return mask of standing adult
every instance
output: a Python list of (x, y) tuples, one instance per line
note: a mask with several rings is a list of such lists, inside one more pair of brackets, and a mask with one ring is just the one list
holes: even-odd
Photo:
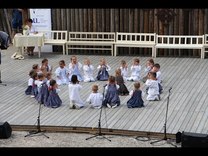
[(22, 27), (23, 23), (22, 20), (23, 22), (22, 17), (22, 15), (23, 9), (17, 8), (15, 9), (13, 9), (12, 14), (12, 39), (13, 39), (16, 33), (22, 33)]

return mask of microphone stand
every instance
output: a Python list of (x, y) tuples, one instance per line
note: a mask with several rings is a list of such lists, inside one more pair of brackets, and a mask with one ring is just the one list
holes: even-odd
[(40, 122), (40, 114), (41, 106), (41, 102), (39, 105), (39, 111), (37, 119), (37, 130), (35, 131), (29, 131), (29, 134), (25, 135), (25, 137), (32, 136), (36, 135), (34, 134), (39, 134), (39, 132), (41, 136), (42, 135), (46, 137), (46, 138), (50, 138), (48, 136), (43, 133), (47, 130), (41, 131)]
[(171, 92), (170, 92), (172, 88), (173, 87), (170, 87), (169, 92), (167, 99), (166, 115), (165, 117), (164, 130), (164, 137), (160, 140), (154, 141), (149, 143), (152, 144), (157, 143), (162, 141), (165, 140), (166, 142), (166, 143), (170, 144), (175, 147), (178, 147), (169, 141), (171, 140), (168, 140), (166, 130), (167, 118), (168, 112), (169, 100)]
[[(97, 139), (97, 137), (105, 139), (111, 142), (111, 140), (104, 136), (103, 135), (101, 131), (101, 117), (102, 113), (103, 103), (100, 109), (100, 113), (98, 123), (98, 134), (96, 134), (92, 136), (85, 139), (86, 140), (92, 139), (92, 138), (96, 137)], [(104, 96), (105, 86), (107, 85), (102, 86), (104, 87), (103, 90), (103, 102), (104, 100)]]

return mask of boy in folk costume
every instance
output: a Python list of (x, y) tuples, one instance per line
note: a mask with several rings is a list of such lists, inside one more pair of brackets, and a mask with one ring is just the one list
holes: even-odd
[(92, 108), (98, 108), (98, 109), (102, 107), (103, 97), (103, 95), (102, 94), (98, 92), (98, 85), (93, 85), (92, 88), (92, 92), (87, 99), (86, 102), (90, 104)]
[(123, 77), (124, 81), (126, 81), (128, 77), (128, 67), (125, 60), (121, 60), (121, 64), (120, 68), (121, 70), (121, 74)]
[(71, 62), (69, 64), (69, 71), (70, 73), (69, 77), (69, 81), (71, 81), (71, 76), (73, 75), (77, 75), (78, 79), (79, 82), (83, 81), (83, 78), (81, 73), (82, 65), (80, 62), (79, 63), (76, 56), (72, 56), (71, 58)]
[(131, 75), (128, 79), (127, 77), (127, 81), (139, 81), (141, 77), (140, 76), (141, 69), (140, 60), (137, 58), (136, 57), (133, 61), (133, 65), (131, 67)]
[(156, 77), (156, 73), (154, 72), (149, 72), (148, 74), (148, 78), (145, 84), (148, 88), (147, 94), (148, 92), (147, 99), (147, 100), (152, 101), (156, 101), (160, 100), (159, 89), (158, 81), (157, 81)]
[(69, 83), (68, 88), (69, 92), (69, 96), (70, 104), (69, 102), (70, 109), (78, 109), (84, 107), (84, 103), (82, 99), (81, 100), (80, 92), (82, 88), (82, 87), (79, 83), (77, 76), (78, 75), (72, 75), (71, 78), (71, 83)]
[(62, 60), (60, 61), (59, 62), (59, 67), (55, 70), (56, 80), (57, 84), (60, 85), (64, 85), (69, 83), (69, 81), (68, 77), (70, 73), (69, 74), (69, 70), (65, 67), (65, 62), (66, 61)]
[(95, 80), (93, 77), (94, 66), (92, 65), (91, 64), (89, 59), (87, 58), (85, 58), (83, 67), (84, 75), (84, 82), (94, 82)]

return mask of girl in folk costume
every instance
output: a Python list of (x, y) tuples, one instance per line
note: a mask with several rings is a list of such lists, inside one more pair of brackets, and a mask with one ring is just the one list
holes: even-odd
[(51, 67), (48, 63), (48, 58), (47, 60), (46, 58), (42, 60), (42, 65), (41, 63), (40, 69), (43, 73), (46, 77), (46, 75), (47, 72), (52, 72), (52, 65)]
[(70, 82), (68, 86), (69, 94), (69, 98), (70, 102), (69, 105), (70, 109), (76, 109), (76, 108), (78, 109), (84, 107), (84, 103), (80, 96), (80, 92), (82, 88), (82, 87), (79, 83), (77, 76), (78, 75), (72, 75), (71, 78), (71, 84)]
[(71, 81), (71, 76), (73, 75), (77, 75), (78, 79), (78, 81), (83, 81), (83, 76), (82, 78), (81, 72), (82, 64), (79, 62), (78, 61), (76, 56), (72, 56), (71, 59), (71, 63), (69, 63), (69, 70), (70, 74), (69, 77), (69, 81)]
[(148, 78), (145, 84), (148, 88), (147, 94), (148, 92), (147, 100), (152, 101), (156, 101), (160, 100), (159, 89), (158, 81), (157, 81), (156, 77), (156, 73), (154, 72), (149, 72), (148, 74)]
[(101, 58), (103, 59), (100, 59), (100, 63), (98, 67), (96, 68), (100, 71), (98, 71), (97, 80), (103, 81), (107, 81), (109, 77), (109, 73), (108, 72), (112, 69), (110, 67), (106, 62), (105, 58)]
[(144, 107), (144, 103), (142, 97), (142, 91), (140, 89), (140, 84), (141, 83), (137, 82), (135, 83), (134, 84), (134, 91), (133, 89), (130, 93), (131, 98), (127, 101), (127, 107), (130, 108), (137, 108)]
[(126, 79), (129, 81), (139, 81), (140, 79), (140, 75), (141, 69), (140, 60), (137, 58), (136, 57), (133, 61), (133, 65), (131, 67), (131, 76), (128, 78)]
[(56, 80), (58, 85), (64, 85), (69, 83), (69, 79), (68, 78), (69, 74), (69, 70), (65, 67), (65, 62), (66, 61), (62, 60), (60, 61), (59, 62), (59, 67), (55, 70)]
[(128, 76), (128, 67), (125, 60), (121, 60), (121, 64), (120, 68), (121, 70), (121, 74), (123, 77), (124, 81), (126, 81)]
[(25, 89), (25, 94), (28, 95), (32, 95), (32, 88), (34, 80), (34, 78), (33, 80), (35, 73), (37, 76), (37, 73), (33, 70), (32, 69), (29, 73), (30, 78), (29, 78), (28, 82), (28, 86), (26, 90)]
[(48, 95), (47, 101), (44, 105), (47, 107), (56, 108), (60, 107), (62, 105), (62, 101), (59, 96), (58, 93), (60, 90), (59, 88), (58, 90), (58, 83), (57, 85), (56, 80), (51, 79), (50, 82), (49, 93), (49, 97)]
[(119, 85), (119, 90), (118, 88), (119, 95), (128, 95), (129, 93), (129, 92), (125, 84), (124, 85), (124, 80), (122, 76), (121, 75), (121, 69), (120, 68), (116, 70), (115, 73), (115, 80), (117, 85)]
[(83, 67), (84, 75), (84, 82), (92, 82), (96, 80), (93, 78), (93, 76), (94, 66), (92, 65), (91, 64), (89, 59), (87, 58), (85, 58)]
[(92, 92), (87, 99), (86, 102), (90, 104), (92, 108), (98, 108), (98, 109), (102, 107), (103, 97), (103, 95), (102, 94), (98, 92), (98, 85), (93, 85), (92, 88)]
[(115, 81), (115, 77), (113, 76), (109, 76), (108, 83), (105, 87), (104, 85), (105, 89), (104, 87), (104, 98), (103, 105), (108, 107), (109, 108), (114, 108), (120, 105), (120, 100), (118, 92), (119, 86), (120, 85), (117, 85)]

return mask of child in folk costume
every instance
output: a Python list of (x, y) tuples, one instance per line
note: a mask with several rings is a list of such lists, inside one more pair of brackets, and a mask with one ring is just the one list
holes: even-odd
[(143, 82), (145, 83), (148, 77), (148, 73), (153, 69), (154, 64), (154, 60), (151, 58), (147, 60), (144, 72), (144, 76), (145, 75), (142, 79)]
[(139, 81), (140, 79), (140, 75), (141, 69), (140, 60), (137, 58), (136, 57), (133, 61), (133, 65), (131, 67), (131, 76), (128, 78), (126, 79), (129, 81)]
[(156, 64), (154, 64), (152, 71), (151, 69), (152, 72), (156, 72), (156, 78), (158, 82), (159, 86), (159, 92), (161, 95), (163, 88), (161, 84), (162, 82), (161, 75), (160, 66), (157, 62)]
[(120, 68), (116, 70), (115, 73), (115, 80), (117, 85), (119, 85), (119, 90), (118, 88), (119, 95), (128, 95), (129, 93), (129, 92), (125, 84), (123, 83), (125, 83), (123, 77), (121, 75), (121, 69)]
[(32, 69), (29, 73), (30, 78), (29, 78), (28, 82), (28, 86), (26, 90), (25, 89), (25, 94), (28, 95), (32, 95), (32, 88), (34, 80), (33, 78), (36, 73), (37, 76), (37, 73), (33, 70)]
[(118, 92), (119, 86), (120, 85), (117, 85), (115, 81), (115, 77), (113, 76), (109, 76), (108, 83), (105, 87), (104, 90), (104, 98), (103, 105), (108, 107), (109, 108), (114, 108), (120, 105), (120, 100)]
[(98, 85), (93, 85), (92, 88), (92, 92), (87, 99), (86, 102), (90, 104), (92, 108), (98, 108), (98, 109), (102, 107), (103, 97), (103, 95), (102, 94), (98, 92)]
[(121, 64), (120, 68), (121, 70), (121, 74), (123, 77), (124, 81), (126, 81), (128, 77), (128, 67), (125, 60), (121, 60)]
[(43, 72), (41, 71), (38, 64), (33, 64), (32, 69), (38, 74)]
[(157, 81), (156, 77), (156, 73), (154, 72), (149, 72), (148, 74), (148, 78), (146, 82), (145, 81), (145, 85), (148, 87), (148, 91), (147, 94), (148, 92), (147, 99), (147, 100), (152, 101), (156, 101), (160, 100), (159, 89), (158, 81)]
[(69, 70), (65, 67), (65, 62), (66, 61), (63, 60), (59, 61), (59, 67), (55, 70), (56, 80), (57, 84), (60, 85), (64, 85), (69, 83), (69, 79), (68, 78), (69, 74)]
[(40, 103), (44, 103), (42, 101), (42, 95), (41, 88), (43, 83), (46, 83), (46, 81), (45, 77), (43, 73), (39, 73), (38, 75), (38, 79), (36, 81), (35, 79), (35, 84), (37, 87), (38, 93), (36, 97), (35, 96), (36, 100)]
[(32, 89), (32, 93), (31, 97), (33, 98), (37, 96), (38, 94), (38, 88), (36, 84), (35, 85), (35, 81), (38, 79), (38, 75), (36, 71), (35, 74), (34, 72), (32, 79), (33, 77)]
[(109, 73), (108, 72), (112, 69), (110, 67), (106, 62), (105, 58), (101, 58), (103, 59), (100, 59), (100, 63), (98, 67), (96, 68), (100, 71), (98, 71), (97, 80), (103, 81), (107, 81), (109, 77)]
[(50, 81), (52, 78), (52, 73), (51, 72), (47, 72), (46, 75), (46, 80), (47, 82), (46, 83), (49, 88), (50, 86)]
[(92, 65), (91, 64), (89, 59), (87, 58), (85, 58), (83, 67), (84, 75), (84, 82), (92, 82), (96, 80), (93, 78), (93, 76), (94, 66)]
[(137, 82), (135, 83), (134, 84), (134, 91), (133, 89), (130, 93), (131, 98), (127, 101), (127, 107), (130, 108), (137, 108), (144, 107), (144, 103), (142, 97), (142, 91), (140, 89), (140, 84), (141, 83)]
[(77, 75), (79, 83), (81, 81), (83, 81), (83, 78), (81, 74), (82, 64), (79, 62), (78, 61), (76, 56), (72, 56), (71, 58), (71, 62), (69, 64), (69, 70), (70, 74), (69, 77), (69, 81), (71, 81), (71, 76), (73, 75)]
[(62, 101), (59, 96), (58, 93), (60, 90), (59, 88), (58, 90), (58, 83), (57, 85), (56, 80), (51, 79), (50, 82), (49, 93), (49, 97), (48, 95), (47, 101), (44, 105), (47, 107), (56, 108), (60, 107), (62, 105)]
[(70, 82), (68, 86), (69, 94), (69, 98), (70, 102), (69, 105), (70, 109), (76, 109), (76, 108), (78, 109), (84, 107), (84, 103), (80, 96), (80, 91), (82, 88), (82, 87), (79, 83), (77, 76), (78, 75), (72, 75), (71, 78), (71, 84)]
[(42, 61), (42, 63), (40, 67), (40, 69), (44, 74), (46, 77), (47, 72), (52, 72), (52, 65), (51, 67), (48, 63), (48, 59), (44, 58)]

